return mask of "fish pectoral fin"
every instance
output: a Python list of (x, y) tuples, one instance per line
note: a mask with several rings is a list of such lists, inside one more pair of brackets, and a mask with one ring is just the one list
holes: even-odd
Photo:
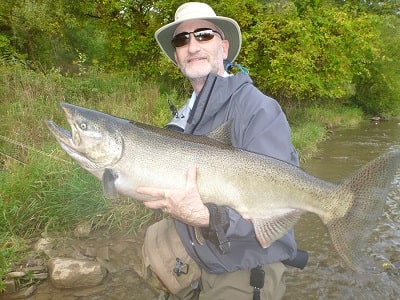
[(258, 241), (263, 248), (267, 248), (269, 246), (275, 241), (280, 238), (292, 228), (296, 223), (299, 219), (303, 212), (303, 211), (293, 209), (289, 209), (277, 214), (271, 216), (266, 218), (260, 218), (252, 219), (255, 231), (256, 237)]
[(107, 199), (117, 199), (119, 196), (115, 185), (115, 181), (118, 177), (115, 172), (111, 169), (106, 168), (104, 171), (102, 178), (103, 190), (104, 193)]

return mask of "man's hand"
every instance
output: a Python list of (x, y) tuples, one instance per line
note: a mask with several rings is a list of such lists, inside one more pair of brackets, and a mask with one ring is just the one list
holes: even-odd
[(197, 181), (196, 177), (197, 173), (196, 167), (190, 167), (187, 172), (186, 177), (186, 185), (184, 189), (162, 189), (150, 187), (138, 187), (136, 192), (152, 196), (153, 200), (144, 202), (144, 205), (152, 209), (160, 209), (168, 213), (173, 217), (189, 225), (201, 227), (207, 227), (209, 224), (209, 211), (202, 201), (197, 186)]

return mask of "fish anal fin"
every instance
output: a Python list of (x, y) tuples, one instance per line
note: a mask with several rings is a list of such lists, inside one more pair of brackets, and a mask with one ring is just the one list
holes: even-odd
[(286, 210), (276, 213), (275, 214), (265, 218), (260, 218), (252, 219), (255, 231), (256, 237), (258, 241), (263, 248), (267, 248), (269, 246), (275, 241), (280, 238), (292, 228), (296, 223), (304, 212), (300, 210), (292, 209), (286, 209)]
[(102, 180), (103, 187), (103, 191), (107, 199), (116, 199), (119, 197), (115, 184), (115, 180), (118, 178), (114, 171), (111, 169), (106, 168), (103, 173)]

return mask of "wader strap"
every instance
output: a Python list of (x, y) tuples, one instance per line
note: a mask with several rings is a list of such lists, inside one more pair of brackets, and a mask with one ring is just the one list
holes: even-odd
[(251, 269), (250, 282), (250, 284), (253, 288), (253, 300), (260, 300), (260, 289), (264, 287), (265, 275), (265, 271), (260, 267), (262, 266), (258, 266), (258, 267)]
[(226, 231), (229, 226), (230, 221), (229, 220), (229, 216), (227, 211), (225, 207), (221, 206), (217, 206), (216, 204), (212, 203), (205, 203), (208, 209), (210, 214), (209, 223), (209, 227), (202, 230), (204, 238), (210, 241), (220, 250), (221, 254), (227, 254), (230, 250), (230, 243), (226, 236)]

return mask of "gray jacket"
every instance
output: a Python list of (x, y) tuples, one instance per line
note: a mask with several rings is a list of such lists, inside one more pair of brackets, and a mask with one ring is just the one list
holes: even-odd
[[(291, 142), (291, 132), (285, 115), (276, 101), (260, 92), (253, 84), (249, 76), (244, 73), (239, 73), (233, 76), (226, 77), (210, 74), (201, 92), (197, 97), (189, 117), (187, 116), (188, 108), (184, 106), (170, 124), (184, 127), (184, 133), (198, 135), (205, 135), (229, 120), (232, 120), (231, 135), (233, 146), (239, 148), (273, 157), (299, 166), (298, 155)], [(228, 209), (230, 222), (226, 235), (231, 245), (229, 254), (221, 254), (214, 244), (208, 241), (202, 245), (198, 243), (195, 237), (194, 228), (176, 220), (177, 230), (185, 247), (192, 258), (207, 272), (216, 274), (251, 268), (261, 265), (294, 258), (297, 251), (293, 230), (267, 248), (263, 249), (256, 240), (252, 223), (244, 219), (234, 209)]]

